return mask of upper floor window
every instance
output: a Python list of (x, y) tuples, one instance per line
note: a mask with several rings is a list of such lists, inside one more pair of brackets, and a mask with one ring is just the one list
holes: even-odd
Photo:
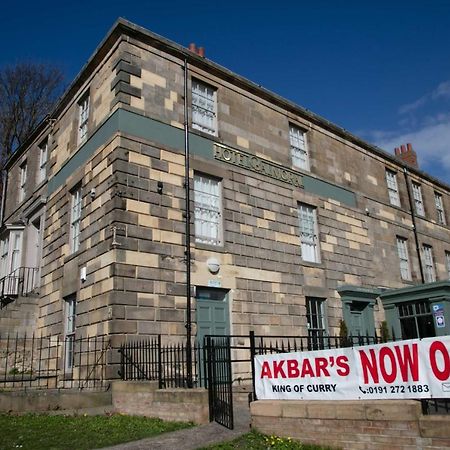
[(45, 180), (46, 176), (46, 172), (48, 155), (48, 138), (39, 145), (39, 155), (40, 153), (39, 160), (38, 180), (38, 184), (39, 183)]
[(192, 128), (214, 135), (217, 133), (217, 127), (216, 112), (217, 108), (216, 101), (216, 90), (210, 86), (193, 78), (192, 83)]
[(401, 278), (405, 280), (411, 280), (411, 275), (409, 259), (407, 244), (407, 239), (397, 236), (397, 250), (400, 263)]
[(81, 216), (82, 202), (81, 187), (78, 187), (71, 192), (71, 199), (70, 222), (70, 252), (73, 253), (78, 251), (80, 242), (80, 230)]
[(88, 94), (85, 94), (79, 102), (78, 104), (79, 108), (79, 120), (78, 137), (78, 141), (80, 145), (87, 139), (88, 129), (88, 124), (90, 104), (90, 98)]
[(386, 169), (386, 179), (389, 197), (390, 202), (392, 205), (400, 207), (401, 206), (398, 188), (397, 179), (396, 173), (388, 169)]
[(291, 151), (292, 164), (295, 166), (304, 170), (309, 170), (309, 158), (306, 141), (306, 133), (301, 129), (291, 124), (289, 128), (290, 145)]
[(426, 283), (427, 282), (432, 282), (436, 281), (436, 276), (435, 271), (433, 254), (432, 247), (428, 245), (424, 244), (423, 247), (424, 274)]
[(438, 223), (445, 225), (446, 224), (445, 213), (443, 203), (443, 198), (441, 194), (436, 192), (435, 193), (435, 202), (437, 214), (437, 219)]
[(19, 201), (23, 201), (25, 198), (26, 189), (27, 175), (27, 163), (26, 161), (20, 165), (20, 176), (19, 197)]
[(420, 216), (424, 216), (425, 214), (424, 206), (423, 202), (421, 186), (420, 184), (413, 182), (412, 183), (412, 189), (414, 201), (415, 206), (416, 214)]
[(320, 262), (320, 253), (317, 221), (316, 208), (313, 207), (306, 204), (301, 203), (298, 208), (300, 236), (302, 257), (303, 261), (313, 262), (317, 263)]
[(194, 179), (194, 194), (195, 216), (195, 238), (196, 242), (218, 246), (223, 244), (222, 213), (221, 186), (221, 181), (202, 174), (195, 174)]

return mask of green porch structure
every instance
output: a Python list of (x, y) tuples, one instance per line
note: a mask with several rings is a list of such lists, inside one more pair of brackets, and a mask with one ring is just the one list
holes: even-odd
[(360, 286), (346, 285), (338, 287), (338, 292), (341, 297), (343, 305), (343, 319), (346, 323), (349, 335), (357, 336), (358, 335), (369, 335), (373, 336), (375, 332), (374, 307), (377, 298), (380, 294), (380, 290), (365, 288)]
[(378, 297), (381, 301), (385, 312), (385, 317), (391, 337), (398, 339), (409, 339), (439, 336), (450, 334), (450, 280), (446, 280), (394, 289), (372, 289), (359, 286), (345, 285), (338, 288), (338, 292), (341, 297), (343, 305), (343, 318), (347, 325), (350, 335), (373, 335), (375, 327), (373, 310)]
[(385, 291), (379, 295), (385, 311), (385, 316), (390, 332), (394, 334), (396, 338), (408, 339), (429, 337), (446, 335), (450, 334), (450, 280), (440, 281)]

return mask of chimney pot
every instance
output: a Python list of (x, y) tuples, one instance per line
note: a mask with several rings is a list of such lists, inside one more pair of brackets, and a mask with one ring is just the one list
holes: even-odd
[(195, 53), (197, 53), (197, 51), (196, 44), (194, 43), (190, 43), (189, 46), (189, 50)]
[(197, 53), (200, 57), (204, 57), (205, 55), (205, 51), (204, 47), (199, 47), (197, 51)]
[(411, 143), (407, 143), (406, 145), (401, 145), (400, 147), (396, 147), (394, 150), (395, 154), (399, 160), (403, 161), (405, 163), (413, 167), (418, 168), (417, 155), (415, 151), (414, 151)]

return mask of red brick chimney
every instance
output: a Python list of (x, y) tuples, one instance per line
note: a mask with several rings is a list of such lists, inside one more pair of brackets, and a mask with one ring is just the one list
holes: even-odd
[(201, 57), (205, 57), (205, 51), (204, 47), (199, 47), (197, 48), (195, 43), (190, 43), (189, 46), (189, 50), (194, 53)]
[(394, 149), (396, 157), (412, 167), (417, 168), (418, 168), (417, 155), (415, 151), (413, 150), (412, 145), (411, 143), (407, 143), (406, 145), (401, 145), (401, 146)]

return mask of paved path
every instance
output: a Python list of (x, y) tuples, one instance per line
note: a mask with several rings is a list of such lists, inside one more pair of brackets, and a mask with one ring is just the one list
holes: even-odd
[(248, 406), (240, 405), (234, 408), (234, 430), (229, 430), (214, 422), (188, 429), (168, 433), (164, 433), (155, 437), (121, 444), (114, 446), (105, 448), (102, 450), (193, 450), (213, 444), (234, 439), (248, 432), (250, 428), (250, 415)]

